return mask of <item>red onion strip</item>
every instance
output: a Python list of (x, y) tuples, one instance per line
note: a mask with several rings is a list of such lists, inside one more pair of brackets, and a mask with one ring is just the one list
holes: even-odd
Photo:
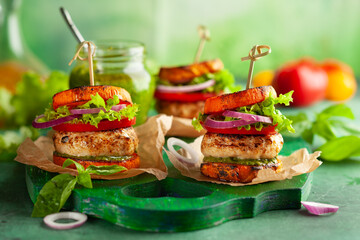
[[(93, 108), (89, 109), (71, 109), (69, 112), (72, 114), (90, 114), (99, 113), (101, 111), (105, 112), (106, 110), (103, 108)], [(119, 111), (127, 106), (126, 104), (120, 104), (112, 107), (111, 110), (115, 111)]]
[(231, 128), (238, 127), (246, 125), (251, 124), (258, 122), (258, 121), (235, 120), (233, 121), (221, 121), (213, 120), (214, 115), (211, 115), (207, 117), (204, 123), (204, 125), (212, 128), (222, 129), (227, 128)]
[(43, 117), (45, 116), (43, 114), (35, 118), (33, 122), (32, 121), (32, 126), (35, 128), (47, 128), (55, 126), (72, 120), (81, 116), (80, 114), (71, 115), (61, 118), (53, 120), (51, 120), (47, 122), (40, 122), (36, 121)]
[[(72, 115), (57, 119), (48, 121), (49, 122), (38, 122), (39, 119), (44, 117), (44, 115), (43, 114), (35, 118), (33, 122), (32, 121), (32, 126), (35, 128), (48, 128), (73, 120), (73, 119), (81, 117), (82, 114), (88, 114), (99, 113), (101, 110), (104, 111), (106, 110), (103, 108), (94, 108), (92, 109), (72, 109), (69, 111)], [(118, 104), (120, 105), (113, 106), (110, 110), (119, 111), (127, 106), (126, 104)]]
[(243, 120), (250, 121), (254, 121), (258, 122), (269, 123), (269, 124), (273, 123), (272, 119), (269, 117), (257, 115), (250, 114), (233, 111), (225, 110), (222, 115), (228, 117), (239, 118)]
[(212, 86), (215, 84), (215, 80), (212, 79), (207, 81), (206, 82), (194, 85), (178, 86), (174, 86), (158, 85), (156, 89), (157, 91), (162, 92), (176, 93), (177, 92), (193, 92), (202, 90)]
[[(59, 212), (61, 213), (56, 213), (48, 215), (43, 219), (44, 223), (51, 228), (59, 230), (63, 230), (75, 228), (80, 226), (86, 222), (87, 220), (87, 215), (81, 213), (75, 212)], [(60, 219), (70, 219), (75, 220), (75, 222), (65, 223), (61, 223), (55, 222)]]
[(339, 207), (334, 205), (320, 203), (314, 202), (301, 201), (302, 205), (311, 213), (315, 215), (321, 215), (329, 213), (334, 213), (338, 211)]

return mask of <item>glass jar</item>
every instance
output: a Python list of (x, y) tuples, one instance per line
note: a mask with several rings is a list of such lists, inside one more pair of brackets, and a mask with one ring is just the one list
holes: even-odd
[[(134, 41), (114, 40), (108, 40), (106, 41), (92, 41), (95, 43), (96, 47), (95, 55), (93, 59), (94, 71), (94, 79), (95, 85), (111, 85), (121, 87), (127, 90), (131, 95), (133, 102), (139, 105), (139, 111), (137, 115), (137, 121), (136, 125), (140, 125), (146, 121), (148, 112), (150, 108), (155, 88), (155, 80), (144, 67), (145, 55), (145, 48), (143, 44)], [(89, 85), (88, 61), (77, 61), (77, 65), (72, 69), (70, 76), (70, 88), (86, 85)], [(81, 53), (81, 57), (87, 57), (87, 49), (84, 47)]]

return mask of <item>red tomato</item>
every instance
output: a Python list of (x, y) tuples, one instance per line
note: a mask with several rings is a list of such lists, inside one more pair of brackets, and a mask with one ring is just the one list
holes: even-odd
[(317, 102), (324, 99), (325, 97), (328, 80), (326, 72), (311, 59), (301, 59), (301, 60), (294, 62), (288, 64), (280, 68), (275, 75), (273, 85), (278, 94), (284, 94), (294, 89), (293, 98), (293, 103), (291, 103), (291, 106), (297, 106), (301, 107), (308, 106)]
[(327, 72), (335, 71), (339, 71), (346, 72), (351, 75), (354, 75), (352, 68), (348, 65), (347, 64), (335, 59), (326, 59), (326, 60), (322, 62), (321, 67)]
[(269, 126), (263, 127), (261, 131), (257, 131), (253, 126), (249, 129), (251, 130), (246, 130), (245, 128), (241, 128), (239, 131), (237, 128), (217, 129), (209, 127), (203, 125), (204, 128), (209, 132), (225, 134), (233, 134), (252, 135), (269, 135), (276, 134), (277, 132), (275, 129), (276, 125), (274, 126)]
[(207, 100), (205, 99), (218, 95), (215, 93), (168, 93), (156, 91), (154, 97), (160, 100), (172, 101), (187, 102), (191, 102), (202, 101)]
[(134, 118), (130, 120), (126, 118), (127, 119), (122, 119), (119, 121), (115, 120), (115, 121), (102, 120), (98, 125), (98, 128), (92, 125), (88, 124), (81, 123), (75, 124), (66, 123), (58, 125), (53, 127), (54, 130), (59, 131), (78, 132), (99, 131), (116, 129), (120, 128), (129, 127), (135, 124), (136, 123), (136, 119), (134, 116)]

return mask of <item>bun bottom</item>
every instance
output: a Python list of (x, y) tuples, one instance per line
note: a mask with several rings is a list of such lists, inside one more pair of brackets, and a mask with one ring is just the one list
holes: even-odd
[(277, 166), (257, 166), (245, 165), (225, 163), (209, 162), (201, 164), (200, 170), (202, 174), (208, 177), (216, 179), (220, 181), (228, 182), (241, 183), (250, 183), (253, 179), (257, 177), (259, 170), (266, 168), (271, 168), (275, 171), (280, 170), (282, 163), (278, 160), (279, 162)]
[[(85, 169), (91, 165), (98, 166), (104, 166), (117, 165), (122, 166), (128, 169), (128, 170), (132, 168), (139, 168), (140, 166), (140, 158), (138, 154), (134, 153), (132, 158), (129, 159), (124, 161), (115, 161), (95, 160), (89, 160), (77, 159), (75, 156), (70, 158), (76, 162), (82, 165)], [(69, 158), (69, 157), (64, 157), (58, 156), (54, 151), (53, 156), (53, 162), (61, 167), (67, 158), (68, 160)], [(75, 165), (73, 164), (68, 167), (71, 168), (76, 169)]]

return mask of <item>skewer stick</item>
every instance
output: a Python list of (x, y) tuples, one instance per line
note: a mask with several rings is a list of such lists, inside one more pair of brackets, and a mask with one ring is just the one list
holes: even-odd
[[(94, 43), (90, 41), (83, 41), (79, 47), (77, 51), (74, 56), (69, 63), (69, 67), (71, 65), (73, 61), (77, 59), (77, 58), (82, 61), (88, 61), (89, 69), (90, 86), (94, 86), (94, 82), (93, 65), (93, 55), (94, 57), (96, 47)], [(86, 43), (88, 50), (88, 57), (86, 58), (84, 58), (80, 56), (80, 52), (85, 45)], [(92, 52), (92, 45), (94, 50)]]
[(210, 33), (208, 29), (204, 26), (203, 25), (199, 25), (198, 28), (198, 33), (200, 37), (200, 41), (198, 47), (195, 57), (194, 61), (195, 63), (199, 62), (200, 58), (201, 55), (205, 44), (205, 42), (210, 40)]
[[(250, 64), (247, 82), (246, 89), (248, 89), (251, 87), (251, 83), (252, 79), (254, 65), (255, 61), (271, 53), (271, 49), (270, 46), (266, 45), (255, 45), (250, 51), (248, 56), (241, 58), (241, 61), (250, 60)], [(261, 49), (268, 49), (268, 51), (262, 52)], [(258, 54), (255, 53), (257, 52)]]

